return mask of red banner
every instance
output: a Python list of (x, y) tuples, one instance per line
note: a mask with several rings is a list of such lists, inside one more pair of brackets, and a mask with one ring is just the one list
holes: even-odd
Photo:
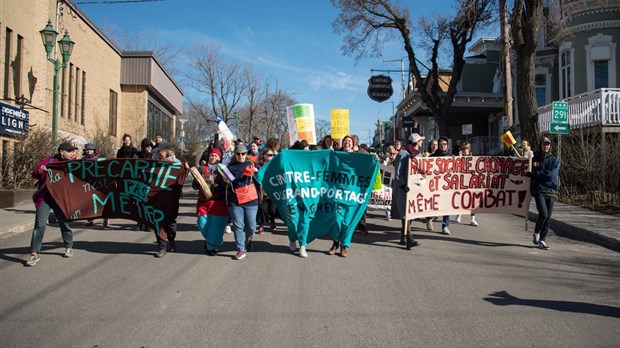
[(46, 186), (66, 217), (70, 221), (104, 217), (130, 219), (151, 227), (160, 232), (162, 222), (177, 218), (182, 187), (187, 175), (187, 171), (180, 162), (175, 163), (143, 159), (113, 159), (109, 160), (79, 160), (49, 164), (46, 179)]

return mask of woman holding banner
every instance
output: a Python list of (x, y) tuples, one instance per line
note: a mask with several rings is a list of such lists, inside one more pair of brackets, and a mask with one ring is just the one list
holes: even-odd
[(222, 154), (220, 149), (216, 148), (209, 150), (207, 163), (196, 168), (204, 180), (211, 192), (211, 197), (207, 197), (200, 188), (198, 180), (192, 181), (192, 187), (198, 191), (198, 199), (196, 203), (196, 208), (197, 224), (201, 233), (205, 240), (204, 247), (207, 255), (211, 256), (215, 256), (223, 243), (224, 230), (228, 221), (229, 213), (226, 204), (226, 184), (222, 176), (217, 170)]
[(233, 230), (236, 243), (237, 252), (234, 259), (239, 260), (246, 258), (246, 253), (252, 250), (252, 241), (256, 228), (256, 219), (258, 208), (258, 195), (252, 178), (257, 169), (247, 156), (247, 148), (241, 144), (237, 144), (234, 149), (234, 157), (229, 163), (227, 167), (233, 178), (227, 187), (226, 194), (228, 209), (233, 221)]

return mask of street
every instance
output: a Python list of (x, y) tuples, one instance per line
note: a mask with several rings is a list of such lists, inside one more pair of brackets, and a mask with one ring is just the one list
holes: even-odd
[(178, 220), (177, 251), (157, 260), (154, 256), (157, 249), (153, 233), (132, 231), (135, 222), (111, 219), (112, 228), (102, 229), (100, 219), (89, 229), (80, 221), (74, 223), (75, 256), (69, 259), (61, 257), (64, 251), (57, 226), (48, 226), (39, 264), (26, 268), (23, 263), (29, 253), (30, 232), (22, 233), (0, 240), (0, 346), (5, 347), (220, 347), (241, 345), (255, 347), (323, 347), (331, 345), (349, 347), (474, 347), (491, 346), (514, 347), (616, 347), (620, 345), (620, 267), (618, 253), (597, 245), (549, 235), (549, 251), (536, 249), (531, 241), (533, 222), (525, 232), (523, 217), (495, 214), (477, 215), (479, 227), (468, 226), (470, 216), (463, 216), (463, 224), (451, 224), (451, 236), (440, 235), (441, 222), (435, 222), (435, 232), (426, 231), (424, 223), (414, 222), (411, 230), (421, 245), (409, 251), (398, 245), (400, 221), (386, 221), (383, 212), (368, 211), (369, 235), (355, 234), (348, 258), (326, 255), (332, 240), (319, 239), (309, 245), (307, 260), (289, 252), (285, 228), (279, 219), (277, 232), (255, 236), (254, 250), (241, 262), (230, 259), (235, 254), (233, 234), (226, 234), (223, 249), (215, 258), (204, 255), (203, 239), (196, 226), (194, 193), (187, 185)]

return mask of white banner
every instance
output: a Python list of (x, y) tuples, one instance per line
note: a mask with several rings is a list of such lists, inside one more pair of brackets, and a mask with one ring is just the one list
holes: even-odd
[(525, 175), (529, 170), (529, 160), (512, 157), (470, 156), (448, 156), (446, 157), (416, 157), (409, 160), (408, 185), (410, 189), (407, 195), (406, 213), (408, 219), (436, 216), (477, 213), (503, 213), (519, 215), (524, 217), (528, 215), (530, 198), (530, 178)]

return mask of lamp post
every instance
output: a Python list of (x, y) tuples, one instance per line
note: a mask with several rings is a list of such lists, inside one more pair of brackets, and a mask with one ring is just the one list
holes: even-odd
[(66, 29), (63, 37), (57, 42), (62, 56), (62, 63), (58, 57), (52, 58), (51, 55), (58, 34), (53, 27), (51, 20), (48, 20), (46, 27), (40, 31), (41, 36), (46, 53), (47, 60), (54, 64), (53, 96), (53, 111), (52, 130), (54, 144), (57, 140), (58, 126), (58, 104), (59, 86), (58, 82), (59, 78), (59, 72), (61, 68), (65, 68), (69, 62), (73, 47), (75, 43), (70, 39), (68, 31)]

